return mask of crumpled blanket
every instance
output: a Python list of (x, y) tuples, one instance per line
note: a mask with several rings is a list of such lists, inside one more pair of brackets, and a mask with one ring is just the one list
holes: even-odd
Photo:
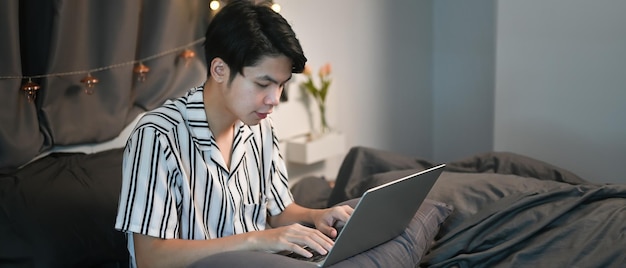
[[(421, 267), (626, 267), (626, 185), (592, 183), (567, 170), (533, 158), (508, 152), (488, 152), (448, 163), (445, 170), (427, 198), (452, 205), (455, 209), (443, 224), (430, 249), (421, 262)], [(369, 188), (436, 164), (427, 160), (364, 147), (355, 147), (350, 150), (340, 168), (334, 188), (324, 193), (328, 198), (323, 197), (315, 200), (319, 204), (326, 200), (328, 206), (359, 196)]]

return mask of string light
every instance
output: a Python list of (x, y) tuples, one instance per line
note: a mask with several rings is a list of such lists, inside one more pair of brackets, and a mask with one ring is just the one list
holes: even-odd
[(150, 71), (150, 68), (140, 62), (139, 64), (134, 67), (133, 72), (137, 74), (137, 80), (140, 82), (142, 82), (146, 80), (147, 73)]
[(79, 82), (83, 83), (86, 86), (84, 90), (88, 95), (92, 95), (94, 92), (94, 87), (98, 82), (99, 84), (99, 80), (91, 75), (91, 73), (88, 73), (87, 76), (80, 80), (82, 81)]
[(29, 103), (33, 102), (35, 99), (37, 90), (39, 90), (40, 86), (32, 81), (33, 80), (29, 78), (28, 82), (22, 85), (21, 89), (26, 95), (27, 99)]
[[(145, 79), (145, 76), (150, 69), (142, 63), (177, 52), (184, 51), (179, 55), (186, 60), (195, 57), (195, 53), (188, 48), (204, 42), (205, 38), (203, 37), (182, 46), (167, 50), (157, 54), (149, 56), (144, 58), (92, 69), (75, 71), (26, 76), (0, 76), (0, 80), (14, 79), (27, 80), (20, 88), (26, 96), (28, 101), (31, 102), (35, 99), (37, 92), (42, 88), (31, 80), (53, 77), (70, 76), (84, 74), (88, 75), (79, 81), (85, 85), (85, 93), (89, 94), (93, 94), (95, 85), (100, 81), (90, 74), (98, 72), (126, 66), (139, 64), (144, 66), (138, 74), (138, 79)], [(136, 72), (137, 66), (132, 70)], [(184, 52), (188, 50), (192, 52)]]
[[(272, 0), (255, 0), (254, 2), (258, 4), (259, 3), (266, 3), (264, 4), (270, 3), (271, 9), (278, 13), (280, 13), (281, 10), (281, 6), (279, 4), (275, 3), (274, 4)], [(221, 2), (218, 0), (211, 0), (209, 3), (209, 7), (212, 11), (216, 11), (220, 9), (221, 5)]]
[(184, 51), (179, 54), (179, 57), (185, 60), (185, 64), (186, 66), (188, 65), (190, 60), (196, 56), (196, 54), (193, 50), (189, 49), (185, 49)]
[(220, 7), (220, 2), (217, 0), (212, 0), (211, 2), (210, 0), (209, 6), (211, 10), (215, 11), (219, 9)]
[(279, 4), (275, 3), (271, 5), (272, 11), (273, 9), (276, 13), (280, 13), (281, 9), (281, 6)]
[[(186, 45), (165, 51), (145, 58), (106, 66), (93, 69), (37, 75), (27, 76), (0, 76), (0, 80), (11, 79), (18, 79), (22, 80), (27, 79), (27, 82), (22, 85), (21, 89), (26, 96), (29, 103), (35, 100), (37, 93), (41, 88), (38, 84), (33, 82), (32, 79), (38, 79), (42, 78), (66, 76), (82, 74), (86, 74), (88, 75), (79, 81), (85, 85), (85, 93), (90, 95), (94, 93), (94, 87), (100, 81), (95, 77), (90, 74), (93, 73), (131, 65), (135, 65), (133, 72), (137, 74), (137, 80), (141, 82), (145, 81), (150, 68), (142, 63), (157, 58), (183, 50), (178, 56), (185, 60), (187, 66), (189, 60), (197, 54), (192, 50), (187, 48), (206, 41), (205, 40), (204, 36)], [(221, 4), (219, 0), (211, 0), (209, 4), (210, 9), (214, 11), (218, 10), (220, 8)], [(273, 1), (270, 1), (272, 10), (278, 13), (281, 11), (281, 6)]]

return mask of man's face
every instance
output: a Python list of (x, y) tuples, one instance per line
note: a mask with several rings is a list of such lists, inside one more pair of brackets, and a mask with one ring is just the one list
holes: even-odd
[(269, 56), (263, 57), (257, 65), (243, 68), (243, 74), (237, 74), (226, 90), (224, 94), (227, 105), (227, 109), (244, 123), (248, 125), (255, 125), (268, 116), (279, 103), (279, 99), (285, 84), (292, 77), (292, 63), (288, 57), (282, 55), (280, 56)]

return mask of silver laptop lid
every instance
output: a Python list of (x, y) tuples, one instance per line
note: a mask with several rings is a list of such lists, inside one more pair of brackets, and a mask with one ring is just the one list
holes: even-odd
[(445, 163), (437, 166), (409, 175), (385, 184), (367, 190), (360, 200), (350, 218), (339, 234), (331, 251), (320, 266), (327, 266), (338, 262), (360, 253), (396, 237), (403, 232), (421, 205), (443, 170)]

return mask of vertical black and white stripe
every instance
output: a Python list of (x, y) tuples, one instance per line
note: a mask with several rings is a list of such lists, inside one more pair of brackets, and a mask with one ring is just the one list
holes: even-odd
[[(174, 238), (189, 239), (211, 239), (265, 228), (267, 214), (278, 215), (293, 201), (289, 191), (285, 164), (279, 152), (271, 121), (267, 119), (254, 127), (237, 122), (230, 167), (225, 163), (207, 123), (202, 96), (203, 88), (192, 88), (184, 97), (166, 102), (163, 106), (148, 113), (139, 121), (127, 143), (123, 163), (123, 181), (115, 228), (128, 233), (138, 233), (168, 239)], [(134, 264), (133, 236), (129, 234), (129, 250)]]

